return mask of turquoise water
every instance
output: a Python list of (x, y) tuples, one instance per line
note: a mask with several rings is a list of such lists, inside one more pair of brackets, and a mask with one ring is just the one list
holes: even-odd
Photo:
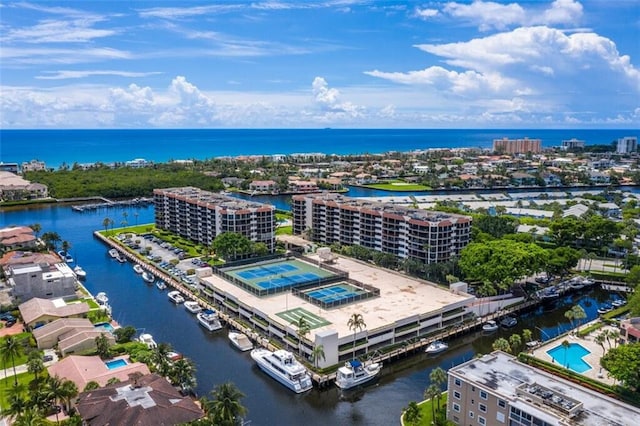
[(114, 327), (111, 324), (107, 323), (98, 323), (100, 324), (96, 324), (93, 326), (97, 329), (104, 329), (105, 331), (112, 332), (114, 331)]
[(567, 349), (560, 344), (547, 352), (553, 359), (555, 363), (566, 367), (578, 373), (584, 373), (592, 368), (589, 364), (582, 359), (585, 356), (591, 353), (591, 352), (578, 343), (571, 343)]
[(116, 359), (118, 360), (114, 360), (105, 362), (105, 364), (109, 370), (110, 370), (126, 366), (127, 362), (123, 359)]

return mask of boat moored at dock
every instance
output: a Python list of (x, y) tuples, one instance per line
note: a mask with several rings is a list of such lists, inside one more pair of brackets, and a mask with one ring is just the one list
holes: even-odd
[(158, 346), (154, 339), (152, 335), (148, 333), (144, 333), (139, 336), (138, 341), (145, 344), (150, 349), (154, 349)]
[(432, 354), (436, 354), (444, 351), (448, 349), (448, 345), (442, 341), (438, 340), (437, 340), (429, 344), (425, 350), (425, 353)]
[(485, 332), (492, 332), (498, 330), (499, 327), (495, 320), (488, 320), (483, 324), (482, 329)]
[(164, 281), (160, 280), (157, 280), (155, 284), (158, 289), (162, 291), (166, 289), (167, 287), (166, 283)]
[(75, 274), (79, 280), (82, 280), (86, 279), (87, 272), (81, 267), (82, 266), (76, 265), (73, 270)]
[(155, 281), (155, 277), (150, 272), (146, 271), (145, 270), (142, 274), (142, 278), (145, 282), (149, 284), (153, 284)]
[(202, 311), (200, 304), (196, 301), (188, 300), (190, 301), (185, 301), (184, 304), (185, 309), (191, 313), (196, 314)]
[(233, 331), (228, 332), (228, 337), (233, 346), (242, 351), (248, 351), (253, 349), (253, 344), (249, 338), (244, 334), (239, 332)]
[(280, 383), (296, 393), (302, 393), (312, 389), (313, 386), (310, 375), (306, 368), (299, 362), (295, 358), (292, 353), (281, 349), (273, 352), (264, 348), (258, 348), (251, 351), (251, 358), (255, 361), (259, 368)]
[(378, 374), (381, 371), (382, 365), (381, 363), (374, 363), (364, 364), (355, 359), (346, 362), (344, 366), (340, 367), (337, 372), (336, 381), (336, 385), (341, 389), (346, 390), (366, 383), (374, 379)]
[(145, 271), (144, 270), (140, 264), (135, 264), (133, 268), (136, 273), (141, 274)]
[(184, 298), (179, 291), (175, 290), (167, 293), (167, 296), (170, 300), (171, 301), (176, 304), (180, 304), (184, 302), (185, 300)]
[(118, 258), (119, 254), (118, 250), (114, 248), (111, 248), (108, 252), (109, 256), (115, 259)]
[(96, 302), (97, 302), (102, 305), (107, 304), (109, 299), (106, 293), (104, 292), (99, 292), (95, 297)]
[(219, 319), (216, 311), (211, 309), (207, 309), (197, 313), (197, 317), (199, 324), (209, 331), (216, 331), (222, 329), (222, 325)]

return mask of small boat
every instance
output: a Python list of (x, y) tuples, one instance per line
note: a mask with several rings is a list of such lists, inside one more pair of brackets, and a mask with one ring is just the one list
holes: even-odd
[(214, 331), (222, 329), (222, 324), (221, 324), (216, 311), (208, 309), (197, 313), (197, 317), (199, 324), (209, 331)]
[(107, 304), (109, 299), (108, 298), (105, 292), (99, 292), (95, 297), (96, 302), (97, 302), (102, 305), (103, 305)]
[(141, 274), (145, 271), (144, 270), (140, 264), (135, 264), (133, 268), (136, 273)]
[(503, 327), (507, 328), (511, 328), (517, 325), (517, 320), (515, 317), (511, 316), (506, 316), (500, 321), (500, 325)]
[(253, 349), (253, 344), (249, 338), (245, 334), (235, 331), (231, 331), (227, 334), (230, 341), (235, 347), (241, 351), (247, 351)]
[(344, 390), (352, 388), (356, 386), (362, 385), (374, 379), (381, 370), (383, 364), (379, 363), (362, 364), (359, 360), (354, 359), (345, 363), (346, 364), (338, 369), (336, 379), (336, 385), (340, 388)]
[(292, 353), (281, 349), (273, 352), (264, 348), (256, 348), (251, 351), (251, 356), (261, 370), (262, 370), (280, 383), (296, 393), (302, 393), (311, 390), (313, 386), (309, 372), (301, 363), (296, 360)]
[(142, 274), (142, 278), (145, 282), (149, 284), (153, 284), (155, 282), (155, 278), (153, 274), (147, 271), (144, 271)]
[(184, 298), (179, 291), (175, 290), (167, 293), (167, 295), (170, 300), (171, 301), (176, 304), (180, 304), (184, 302), (185, 300)]
[(76, 275), (78, 279), (82, 280), (86, 278), (86, 272), (81, 266), (77, 265), (74, 268), (74, 272)]
[(115, 259), (119, 257), (119, 253), (117, 249), (113, 248), (109, 250), (108, 253), (110, 256), (111, 257)]
[(448, 345), (440, 340), (437, 340), (429, 344), (425, 350), (425, 353), (432, 354), (436, 354), (444, 351), (448, 349)]
[(118, 256), (116, 258), (117, 261), (121, 263), (126, 263), (127, 260), (126, 257), (121, 254), (118, 254)]
[(550, 287), (539, 291), (537, 295), (540, 300), (545, 301), (557, 299), (560, 295), (559, 291), (554, 287)]
[(67, 263), (72, 263), (74, 262), (74, 258), (67, 252), (63, 251), (65, 250), (61, 250), (57, 252), (57, 253), (62, 260)]
[(604, 314), (613, 310), (613, 306), (611, 304), (605, 303), (598, 308), (597, 311), (598, 314)]
[(491, 332), (496, 331), (499, 327), (495, 320), (489, 320), (483, 324), (482, 329), (483, 331), (487, 332)]
[(172, 351), (168, 352), (167, 353), (167, 359), (170, 361), (174, 362), (178, 360), (183, 358), (183, 355), (179, 353)]
[(626, 300), (622, 299), (617, 299), (611, 302), (612, 307), (617, 308), (623, 306), (627, 303)]
[(144, 333), (139, 336), (138, 341), (142, 343), (146, 344), (149, 349), (153, 349), (157, 348), (157, 345), (152, 335), (147, 333)]
[(158, 289), (162, 291), (166, 289), (167, 287), (166, 283), (164, 281), (160, 280), (157, 280), (155, 284)]
[(190, 312), (194, 314), (196, 314), (202, 311), (202, 309), (200, 305), (197, 301), (193, 301), (189, 300), (191, 301), (185, 301), (184, 304), (185, 309)]

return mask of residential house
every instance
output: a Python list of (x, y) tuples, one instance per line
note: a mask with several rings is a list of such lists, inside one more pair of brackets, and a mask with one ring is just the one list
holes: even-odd
[(272, 180), (254, 180), (249, 185), (249, 190), (259, 192), (271, 192), (277, 189), (277, 183)]
[(61, 318), (86, 318), (90, 308), (88, 304), (84, 302), (67, 304), (63, 299), (53, 299), (55, 300), (36, 298), (32, 299), (19, 305), (18, 309), (27, 329), (35, 329), (49, 323)]
[(620, 337), (627, 343), (640, 343), (640, 317), (635, 317), (622, 320), (620, 324)]
[(48, 195), (48, 186), (38, 183), (32, 183), (15, 174), (10, 172), (0, 171), (0, 201), (17, 201), (46, 198)]
[(17, 227), (11, 227), (0, 229), (0, 250), (5, 251), (22, 249), (23, 250), (29, 250), (37, 248), (37, 239), (34, 234), (34, 232), (30, 227), (24, 226), (19, 226)]
[(33, 298), (40, 298), (49, 299), (74, 297), (76, 293), (77, 281), (77, 277), (71, 268), (65, 263), (60, 263), (50, 264), (45, 263), (41, 264), (21, 264), (9, 266), (4, 269), (8, 284), (12, 287), (12, 295), (19, 302), (23, 302)]
[(95, 338), (104, 335), (110, 345), (115, 344), (115, 338), (112, 333), (101, 328), (96, 328), (87, 318), (61, 318), (44, 325), (33, 330), (33, 335), (37, 343), (38, 349), (49, 349), (57, 347), (59, 352), (64, 356), (69, 354), (82, 352), (96, 348)]

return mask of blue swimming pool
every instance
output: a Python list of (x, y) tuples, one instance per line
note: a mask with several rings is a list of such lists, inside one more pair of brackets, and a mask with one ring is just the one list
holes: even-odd
[(106, 360), (105, 364), (109, 370), (110, 370), (122, 367), (127, 365), (127, 362), (123, 359), (115, 359), (117, 360), (107, 361)]
[(551, 356), (554, 362), (578, 373), (584, 373), (592, 368), (587, 362), (582, 359), (585, 356), (590, 354), (591, 352), (578, 343), (571, 343), (566, 349), (563, 345), (559, 345), (547, 351), (547, 354)]
[(105, 323), (99, 323), (94, 325), (95, 328), (97, 329), (101, 329), (109, 332), (113, 332), (114, 331), (114, 327), (109, 323)]

